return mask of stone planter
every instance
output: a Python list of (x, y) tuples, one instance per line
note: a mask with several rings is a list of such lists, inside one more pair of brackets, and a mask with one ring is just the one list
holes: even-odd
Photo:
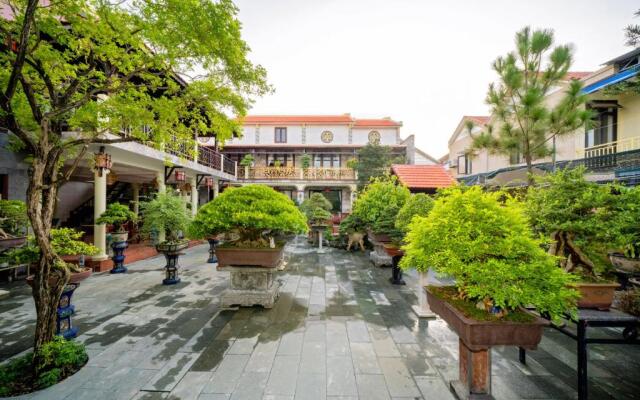
[(528, 349), (535, 349), (541, 340), (544, 328), (550, 322), (536, 316), (534, 321), (530, 323), (519, 323), (507, 321), (480, 321), (469, 318), (453, 306), (435, 295), (427, 288), (425, 288), (429, 304), (432, 310), (448, 323), (459, 336), (459, 380), (449, 382), (452, 389), (459, 399), (491, 399), (491, 347), (499, 345), (519, 346)]
[(166, 242), (156, 245), (156, 250), (164, 254), (166, 260), (165, 271), (166, 275), (162, 282), (165, 285), (171, 285), (179, 283), (181, 280), (179, 276), (179, 256), (182, 255), (181, 250), (182, 250), (188, 247), (188, 241), (168, 243)]
[(224, 247), (218, 247), (216, 251), (218, 260), (218, 267), (235, 266), (242, 266), (263, 267), (274, 268), (280, 265), (283, 258), (284, 250), (284, 246), (277, 246), (274, 248), (246, 248)]
[(404, 255), (404, 251), (398, 247), (394, 244), (390, 243), (383, 243), (383, 247), (387, 254), (391, 257), (392, 261), (392, 277), (390, 278), (390, 282), (395, 285), (406, 285), (403, 279), (403, 273), (402, 269), (398, 265), (401, 259)]
[(274, 277), (275, 267), (236, 266), (228, 265), (223, 267), (218, 266), (218, 271), (230, 271), (230, 287), (221, 294), (221, 307), (241, 306), (250, 307), (258, 305), (268, 309), (273, 307), (278, 297), (279, 291), (279, 284), (274, 281)]
[(377, 267), (392, 266), (392, 257), (387, 254), (384, 248), (384, 243), (391, 243), (391, 241), (385, 242), (381, 242), (376, 240), (376, 236), (371, 233), (368, 233), (368, 238), (374, 248), (374, 250), (369, 253), (369, 257), (371, 261)]
[(581, 296), (577, 304), (579, 308), (594, 308), (600, 310), (608, 310), (611, 306), (615, 294), (615, 290), (620, 286), (618, 283), (576, 283), (576, 289), (580, 292)]
[[(70, 278), (61, 295), (58, 307), (56, 311), (56, 335), (61, 335), (66, 339), (70, 339), (76, 337), (78, 333), (78, 328), (73, 325), (72, 321), (72, 317), (75, 313), (75, 307), (72, 303), (72, 298), (74, 291), (79, 287), (80, 282), (88, 278), (92, 272), (91, 268), (84, 268), (82, 272), (74, 273), (71, 274)], [(27, 284), (33, 287), (34, 275), (27, 277)], [(55, 285), (57, 282), (57, 277), (49, 277), (49, 285)]]

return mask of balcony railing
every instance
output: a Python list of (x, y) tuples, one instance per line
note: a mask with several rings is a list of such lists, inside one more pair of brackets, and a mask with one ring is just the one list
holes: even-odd
[(307, 169), (292, 167), (245, 167), (244, 170), (239, 171), (239, 178), (251, 180), (305, 180), (320, 181), (324, 180), (328, 181), (343, 180), (353, 180), (357, 179), (354, 169), (348, 168), (305, 168)]
[(640, 149), (640, 136), (633, 137), (594, 146), (578, 150), (578, 158), (589, 158), (606, 156), (617, 153)]

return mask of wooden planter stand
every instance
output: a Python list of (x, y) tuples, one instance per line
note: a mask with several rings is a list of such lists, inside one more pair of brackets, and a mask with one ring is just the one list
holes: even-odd
[(542, 338), (543, 328), (550, 322), (538, 317), (531, 323), (520, 323), (505, 321), (480, 321), (468, 318), (453, 306), (435, 295), (427, 289), (428, 302), (432, 310), (448, 323), (459, 336), (459, 379), (450, 382), (451, 389), (459, 399), (469, 399), (478, 400), (493, 399), (491, 392), (491, 347), (498, 345), (510, 345), (530, 349), (535, 349)]

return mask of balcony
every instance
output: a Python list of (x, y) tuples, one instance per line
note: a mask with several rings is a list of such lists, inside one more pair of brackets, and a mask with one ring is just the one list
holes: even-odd
[(305, 168), (307, 169), (292, 167), (245, 167), (244, 171), (240, 170), (238, 176), (239, 179), (252, 180), (298, 180), (321, 181), (353, 181), (357, 179), (355, 171), (350, 168)]
[(640, 149), (640, 136), (633, 137), (594, 146), (578, 150), (578, 158), (589, 158), (607, 156), (617, 153)]
[(578, 156), (581, 162), (586, 166), (588, 170), (592, 170), (596, 171), (611, 168), (617, 169), (622, 168), (636, 167), (638, 162), (638, 150), (640, 150), (640, 136), (637, 136), (603, 144), (585, 148), (578, 151)]

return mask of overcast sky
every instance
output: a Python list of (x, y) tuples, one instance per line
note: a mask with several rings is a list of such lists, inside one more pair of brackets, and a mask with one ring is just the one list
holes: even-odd
[(447, 141), (463, 115), (485, 115), (489, 111), (484, 102), (487, 84), (496, 78), (490, 64), (496, 57), (512, 50), (514, 33), (524, 26), (554, 29), (557, 43), (572, 43), (575, 48), (574, 71), (594, 71), (604, 62), (630, 50), (624, 46), (623, 28), (630, 23), (640, 23), (640, 18), (633, 19), (633, 12), (640, 8), (640, 2), (628, 0), (549, 0), (523, 1), (501, 0), (396, 1), (357, 0), (236, 0), (243, 25), (243, 35), (252, 50), (251, 59), (267, 68), (270, 83), (275, 87), (275, 93), (257, 100), (250, 114), (340, 114), (349, 112), (354, 117), (389, 117), (403, 122), (402, 138), (415, 133), (417, 146), (437, 158), (447, 153)]

